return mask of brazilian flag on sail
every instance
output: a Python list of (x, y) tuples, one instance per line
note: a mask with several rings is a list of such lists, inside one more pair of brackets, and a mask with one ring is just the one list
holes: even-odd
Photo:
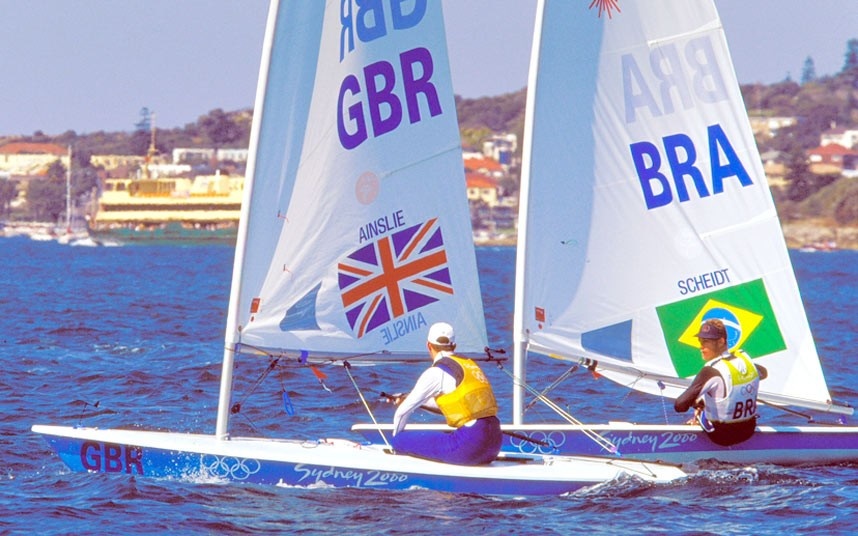
[(702, 322), (714, 318), (721, 319), (725, 324), (728, 345), (731, 349), (740, 348), (753, 358), (757, 358), (784, 350), (786, 346), (762, 279), (752, 281), (661, 306), (656, 309), (669, 353), (678, 377), (689, 377), (697, 373), (704, 364), (700, 356), (699, 344), (696, 335)]

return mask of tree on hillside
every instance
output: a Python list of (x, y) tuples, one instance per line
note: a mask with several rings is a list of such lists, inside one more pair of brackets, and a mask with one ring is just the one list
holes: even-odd
[(460, 133), (463, 147), (470, 148), (480, 151), (482, 150), (482, 143), (487, 140), (492, 136), (493, 132), (492, 130), (485, 127), (479, 128), (461, 128)]
[(765, 87), (759, 88), (757, 102), (753, 105), (766, 110), (770, 110), (777, 115), (793, 115), (794, 101), (802, 92), (802, 88), (794, 82), (788, 81), (784, 81)]
[(143, 130), (135, 130), (131, 136), (129, 141), (129, 145), (131, 150), (131, 154), (143, 156), (146, 155), (151, 144), (151, 133)]
[[(842, 106), (840, 101), (834, 96), (827, 92), (822, 91), (817, 94), (804, 94), (796, 100), (795, 107), (795, 112), (802, 120), (805, 127), (813, 130), (816, 135), (830, 128), (835, 124), (842, 124), (846, 119), (842, 114)], [(819, 140), (816, 136), (813, 147), (819, 144)]]
[(816, 80), (815, 66), (812, 58), (809, 55), (805, 60), (802, 70), (801, 81), (801, 85), (803, 86), (807, 84)]
[(7, 179), (2, 179), (0, 182), (0, 217), (7, 218), (11, 211), (11, 203), (17, 196), (17, 182)]
[(839, 201), (834, 211), (834, 216), (837, 223), (841, 225), (853, 225), (858, 223), (858, 192), (850, 192)]
[(151, 131), (153, 116), (155, 115), (150, 111), (148, 107), (142, 107), (139, 113), (141, 117), (139, 121), (135, 125), (135, 131), (140, 131), (148, 133)]
[(803, 201), (826, 186), (837, 180), (837, 175), (818, 175), (810, 171), (805, 152), (798, 147), (794, 147), (792, 151), (788, 154), (787, 164), (787, 172), (785, 178), (789, 185), (787, 189), (786, 195), (789, 200), (795, 202)]
[(34, 221), (45, 221), (56, 222), (65, 210), (66, 206), (66, 167), (57, 159), (49, 166), (46, 178), (30, 180), (27, 190), (27, 204), (30, 216)]
[(232, 118), (221, 109), (216, 109), (211, 111), (208, 115), (201, 117), (198, 122), (202, 130), (211, 141), (215, 150), (236, 142), (242, 138), (243, 133), (241, 129), (232, 119)]
[(464, 128), (478, 128), (485, 127), (496, 133), (501, 132), (513, 132), (516, 126), (521, 123), (520, 119), (524, 114), (526, 91), (521, 89), (519, 92), (511, 93), (495, 97), (490, 97), (475, 99), (466, 99), (456, 96), (456, 105), (460, 126)]
[(762, 96), (767, 87), (760, 83), (755, 83), (753, 84), (744, 84), (740, 85), (740, 91), (742, 95), (745, 106), (748, 112), (753, 114), (758, 113), (762, 106)]
[(98, 175), (96, 169), (92, 167), (91, 162), (92, 151), (75, 149), (73, 153), (71, 184), (72, 194), (73, 198), (75, 199), (88, 194), (98, 187)]
[(858, 91), (858, 39), (852, 38), (847, 43), (847, 51), (845, 56), (844, 67), (841, 76), (847, 84), (847, 98), (844, 104), (846, 108), (847, 114), (852, 124), (858, 122)]
[(858, 39), (854, 39), (847, 40), (847, 49), (845, 55), (845, 59), (842, 73), (849, 73), (854, 72), (858, 73)]
[(37, 130), (29, 137), (29, 141), (36, 143), (51, 143), (51, 138), (45, 134), (42, 130)]

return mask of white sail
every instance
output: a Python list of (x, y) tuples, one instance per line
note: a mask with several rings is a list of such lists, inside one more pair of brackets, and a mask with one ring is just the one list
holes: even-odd
[[(849, 412), (850, 408), (833, 408), (774, 205), (744, 107), (720, 20), (712, 0), (659, 0), (607, 2), (607, 13), (588, 10), (588, 2), (545, 1), (540, 3), (531, 66), (525, 136), (517, 272), (515, 333), (519, 376), (524, 373), (524, 350), (584, 362), (612, 380), (646, 392), (676, 396), (703, 365), (695, 334), (702, 320), (711, 316), (726, 319), (731, 347), (741, 347), (768, 370), (770, 376), (761, 385), (761, 398), (772, 402)], [(515, 401), (520, 419), (521, 396)]]
[(226, 341), (228, 349), (240, 342), (243, 348), (299, 352), (314, 356), (425, 356), (425, 335), (430, 323), (442, 320), (455, 324), (459, 348), (465, 352), (482, 352), (486, 337), (466, 195), (461, 149), (441, 11), (438, 2), (383, 3), (363, 6), (357, 3), (296, 1), (274, 4), (265, 49), (270, 52), (260, 78), (244, 212), (238, 245)]

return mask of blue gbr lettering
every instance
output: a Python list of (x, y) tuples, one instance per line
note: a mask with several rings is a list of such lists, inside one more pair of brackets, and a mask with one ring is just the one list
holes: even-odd
[[(656, 144), (646, 141), (630, 144), (631, 155), (636, 170), (646, 205), (648, 210), (668, 205), (676, 198), (680, 203), (691, 200), (687, 180), (691, 183), (699, 198), (704, 198), (710, 195), (723, 193), (725, 179), (736, 178), (743, 187), (750, 186), (753, 182), (721, 126), (717, 124), (707, 127), (709, 160), (710, 166), (708, 175), (712, 184), (707, 184), (706, 177), (697, 162), (697, 150), (691, 137), (682, 133), (662, 137), (663, 154)], [(662, 163), (667, 164), (667, 169), (662, 170)], [(722, 156), (726, 161), (722, 164)]]
[(340, 62), (344, 59), (346, 53), (355, 50), (355, 36), (360, 42), (365, 43), (384, 37), (388, 34), (388, 24), (386, 13), (390, 16), (390, 27), (394, 30), (404, 30), (412, 28), (419, 24), (425, 15), (426, 9), (426, 0), (340, 0), (340, 20), (341, 24), (340, 45)]
[(89, 471), (113, 473), (124, 472), (128, 474), (144, 474), (143, 465), (143, 449), (139, 447), (89, 441), (84, 441), (80, 448), (80, 461), (82, 466)]

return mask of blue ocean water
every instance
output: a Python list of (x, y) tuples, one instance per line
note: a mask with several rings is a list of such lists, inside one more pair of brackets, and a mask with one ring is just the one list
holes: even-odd
[[(158, 246), (95, 248), (72, 247), (20, 238), (0, 239), (0, 473), (0, 534), (342, 534), (577, 534), (798, 534), (802, 533), (853, 534), (858, 528), (858, 463), (815, 467), (707, 467), (680, 483), (654, 487), (631, 481), (608, 483), (564, 497), (504, 498), (422, 491), (312, 490), (71, 473), (30, 428), (33, 423), (153, 429), (209, 433), (214, 431), (226, 310), (233, 253), (227, 246)], [(238, 362), (235, 398), (243, 405), (233, 425), (234, 434), (291, 437), (345, 437), (361, 440), (348, 431), (352, 423), (370, 421), (348, 377), (330, 369), (324, 386), (306, 369), (277, 370), (257, 384), (268, 362)], [(791, 253), (833, 397), (855, 403), (858, 398), (853, 358), (858, 328), (858, 252)], [(554, 393), (559, 403), (584, 422), (614, 420), (682, 422), (668, 404), (577, 372)], [(477, 249), (491, 345), (510, 350), (514, 261), (513, 248)], [(421, 368), (402, 366), (353, 370), (378, 420), (391, 420), (393, 408), (378, 400), (378, 393), (408, 390)], [(528, 379), (538, 388), (549, 383), (568, 367), (561, 362), (546, 362), (530, 368)], [(503, 371), (487, 368), (502, 407), (510, 407), (505, 394), (511, 381)], [(280, 393), (288, 391), (295, 414), (286, 413)]]

